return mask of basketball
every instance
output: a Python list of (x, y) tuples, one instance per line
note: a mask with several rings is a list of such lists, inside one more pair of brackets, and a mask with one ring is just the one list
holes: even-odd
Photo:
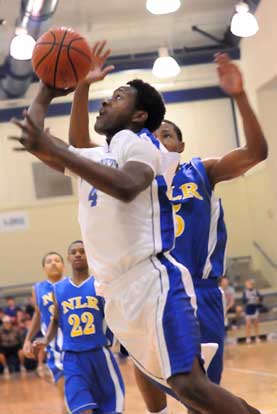
[(32, 62), (33, 68), (38, 77), (48, 86), (58, 89), (65, 89), (75, 87), (77, 83), (85, 77), (89, 71), (91, 66), (91, 52), (90, 47), (86, 40), (78, 33), (69, 28), (62, 27), (53, 29), (45, 33), (37, 40), (32, 57)]

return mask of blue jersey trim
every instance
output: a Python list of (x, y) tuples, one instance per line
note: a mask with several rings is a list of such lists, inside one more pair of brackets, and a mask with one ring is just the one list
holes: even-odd
[(160, 142), (147, 128), (143, 128), (137, 135), (140, 137), (142, 136), (140, 135), (146, 134), (153, 144), (159, 149), (160, 149)]
[(167, 185), (165, 180), (163, 176), (157, 176), (156, 179), (158, 186), (158, 193), (160, 209), (160, 223), (161, 229), (162, 251), (165, 252), (170, 250), (173, 248), (175, 239), (174, 228), (174, 220), (173, 216), (172, 207), (167, 196)]

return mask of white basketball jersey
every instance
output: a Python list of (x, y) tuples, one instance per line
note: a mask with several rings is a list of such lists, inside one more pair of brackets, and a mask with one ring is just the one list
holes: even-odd
[(127, 272), (133, 267), (145, 259), (160, 252), (172, 249), (174, 242), (174, 222), (172, 208), (166, 194), (167, 190), (171, 183), (161, 175), (165, 169), (174, 172), (179, 159), (177, 155), (171, 153), (163, 154), (153, 143), (146, 134), (139, 137), (130, 130), (123, 130), (116, 134), (109, 144), (102, 147), (79, 149), (70, 146), (71, 151), (99, 163), (115, 168), (121, 168), (129, 161), (143, 162), (153, 169), (155, 178), (150, 186), (139, 194), (132, 202), (125, 203), (96, 189), (89, 183), (79, 178), (79, 212), (78, 216), (89, 265), (99, 285), (105, 285)]

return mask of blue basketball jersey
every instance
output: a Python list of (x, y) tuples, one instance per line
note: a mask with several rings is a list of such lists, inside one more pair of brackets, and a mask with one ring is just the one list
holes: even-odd
[(223, 275), (225, 270), (225, 253), (227, 237), (223, 211), (220, 199), (217, 198), (212, 190), (204, 165), (200, 158), (194, 158), (188, 163), (181, 164), (173, 180), (172, 201), (176, 216), (176, 234), (175, 247), (172, 253), (176, 260), (186, 266), (189, 270), (193, 279), (206, 279), (211, 278), (215, 279)]
[[(53, 286), (55, 285), (48, 280), (44, 280), (44, 281), (36, 283), (34, 287), (37, 305), (40, 311), (41, 323), (41, 333), (45, 336), (52, 317), (54, 308), (53, 295)], [(49, 346), (50, 347), (58, 352), (62, 351), (61, 350), (62, 340), (62, 335), (60, 329), (55, 340), (52, 341)]]
[(78, 286), (74, 284), (70, 278), (65, 279), (55, 284), (54, 289), (56, 300), (58, 304), (59, 318), (59, 322), (63, 335), (63, 343), (62, 350), (67, 351), (82, 352), (108, 345), (104, 327), (104, 312), (103, 299), (96, 295), (94, 284), (94, 278), (91, 276)]

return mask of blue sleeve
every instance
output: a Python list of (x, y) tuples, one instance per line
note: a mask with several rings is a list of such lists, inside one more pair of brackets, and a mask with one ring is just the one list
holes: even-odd
[(247, 304), (247, 300), (245, 291), (243, 291), (243, 295), (242, 299), (244, 304)]

